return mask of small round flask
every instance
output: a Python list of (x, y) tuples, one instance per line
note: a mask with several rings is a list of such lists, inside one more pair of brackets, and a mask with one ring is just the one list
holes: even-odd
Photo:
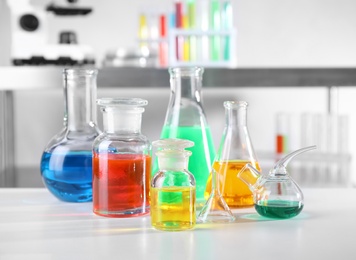
[(103, 114), (103, 133), (96, 138), (93, 145), (93, 212), (98, 215), (109, 217), (128, 217), (144, 215), (149, 213), (149, 182), (151, 170), (151, 144), (147, 137), (141, 133), (141, 126), (143, 107), (147, 105), (148, 101), (138, 98), (102, 98), (97, 101)]
[[(219, 181), (218, 183), (221, 194), (230, 208), (253, 206), (253, 196), (247, 185), (242, 181), (236, 177), (236, 172), (242, 169), (247, 163), (251, 163), (255, 168), (260, 169), (251, 141), (247, 125), (247, 102), (243, 101), (224, 101), (225, 113), (225, 125), (218, 152), (214, 160), (212, 168), (213, 168), (218, 176)], [(210, 174), (205, 195), (207, 199), (212, 191), (212, 174)]]
[(192, 229), (196, 223), (196, 213), (195, 204), (196, 200), (195, 179), (191, 172), (188, 171), (188, 163), (189, 157), (192, 153), (184, 148), (192, 147), (194, 143), (188, 140), (178, 139), (163, 139), (152, 142), (157, 147), (158, 151), (156, 154), (158, 158), (158, 164), (159, 170), (155, 174), (151, 181), (151, 221), (154, 228), (167, 231), (178, 231)]
[(263, 216), (273, 218), (283, 218), (283, 219), (295, 217), (301, 212), (304, 206), (304, 199), (302, 191), (298, 185), (287, 172), (287, 166), (290, 160), (296, 156), (304, 152), (316, 149), (316, 145), (299, 149), (287, 155), (278, 161), (268, 174), (263, 175), (254, 167), (250, 164), (246, 164), (237, 174), (238, 177), (247, 184), (253, 193), (255, 208), (258, 213)]
[(64, 127), (61, 132), (54, 136), (49, 142), (44, 150), (41, 160), (41, 173), (43, 181), (48, 190), (60, 200), (70, 202), (85, 202), (92, 201), (92, 144), (94, 139), (101, 133), (96, 124), (96, 108), (95, 104), (96, 96), (96, 84), (97, 70), (93, 69), (65, 69), (63, 72), (65, 105), (64, 122)]

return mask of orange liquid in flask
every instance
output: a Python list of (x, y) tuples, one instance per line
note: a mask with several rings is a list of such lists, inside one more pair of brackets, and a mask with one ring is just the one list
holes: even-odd
[[(248, 163), (252, 163), (246, 160), (232, 160), (228, 161), (215, 161), (212, 166), (213, 168), (219, 176), (219, 186), (221, 194), (224, 198), (229, 207), (234, 208), (242, 207), (246, 207), (254, 205), (254, 202), (252, 193), (246, 184), (241, 180), (237, 176), (238, 172)], [(211, 173), (208, 179), (205, 195), (206, 200), (211, 192), (212, 182), (212, 176)], [(256, 163), (255, 168), (260, 170), (258, 163)]]

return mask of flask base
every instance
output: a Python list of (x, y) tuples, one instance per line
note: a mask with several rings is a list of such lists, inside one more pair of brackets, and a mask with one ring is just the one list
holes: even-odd
[(262, 216), (270, 218), (284, 219), (291, 218), (296, 216), (301, 212), (303, 208), (303, 204), (297, 201), (281, 201), (277, 200), (275, 201), (271, 200), (273, 201), (262, 201), (257, 204), (255, 204), (255, 208), (258, 213)]
[(63, 182), (54, 181), (43, 177), (43, 181), (47, 189), (57, 198), (62, 201), (67, 202), (79, 203), (86, 202), (91, 202), (92, 200), (92, 193), (91, 182), (87, 183), (80, 183), (76, 184)]
[(181, 231), (190, 230), (194, 228), (195, 224), (196, 223), (184, 221), (162, 221), (164, 222), (160, 222), (152, 223), (153, 228), (163, 231)]
[(149, 207), (143, 209), (142, 208), (136, 209), (130, 209), (114, 211), (100, 210), (94, 209), (93, 212), (97, 215), (105, 217), (116, 218), (125, 218), (142, 216), (149, 215), (150, 213)]

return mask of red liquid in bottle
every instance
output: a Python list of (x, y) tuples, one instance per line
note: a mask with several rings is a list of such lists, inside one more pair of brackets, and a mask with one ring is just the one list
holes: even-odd
[(149, 214), (149, 186), (151, 163), (151, 157), (146, 155), (126, 154), (101, 154), (93, 153), (93, 209), (96, 214), (109, 217), (128, 217)]

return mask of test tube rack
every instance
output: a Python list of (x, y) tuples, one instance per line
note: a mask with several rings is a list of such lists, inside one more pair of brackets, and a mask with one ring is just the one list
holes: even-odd
[(180, 66), (224, 67), (232, 68), (237, 66), (236, 51), (236, 46), (237, 30), (233, 25), (232, 12), (232, 6), (230, 0), (187, 0), (183, 1), (175, 1), (170, 11), (157, 9), (152, 11), (152, 9), (141, 11), (139, 27), (139, 47), (148, 49), (150, 53), (157, 56), (157, 67)]

